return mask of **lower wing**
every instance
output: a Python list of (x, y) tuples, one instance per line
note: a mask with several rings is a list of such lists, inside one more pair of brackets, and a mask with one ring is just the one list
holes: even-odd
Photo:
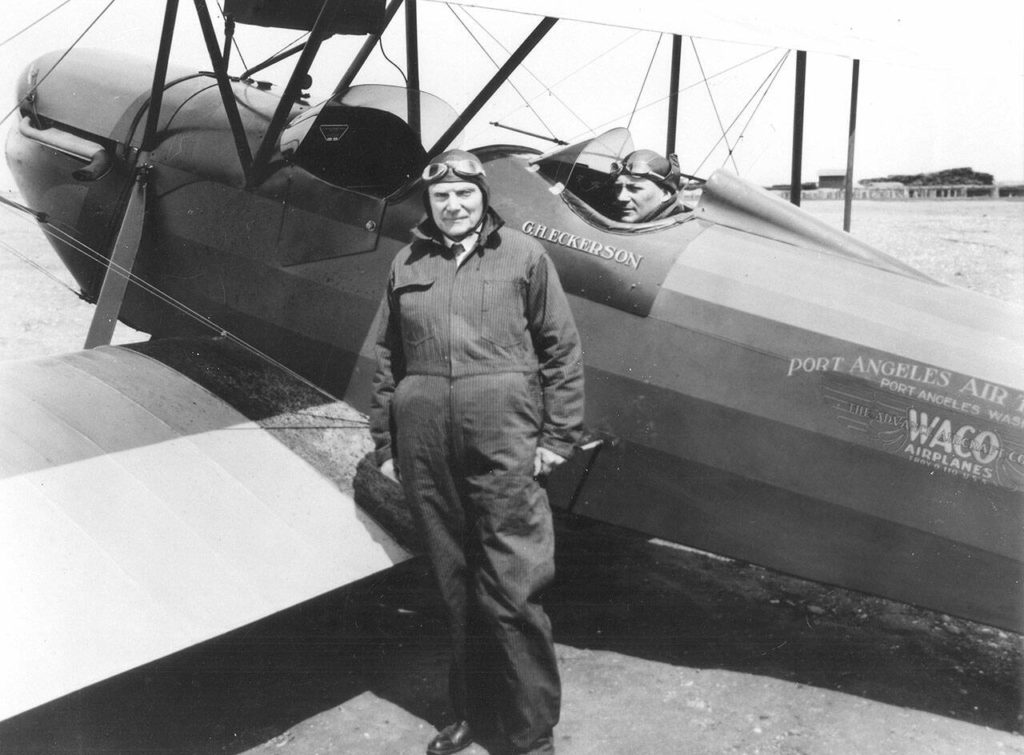
[[(358, 507), (337, 474), (337, 434), (360, 423), (349, 407), (314, 394), (295, 379), (271, 384), (250, 365), (236, 365), (228, 388), (254, 422), (199, 383), (154, 358), (127, 348), (106, 347), (52, 358), (0, 363), (0, 601), (6, 618), (0, 624), (0, 721), (86, 686), (226, 632), (389, 567), (410, 555)], [(217, 361), (224, 350), (183, 346), (178, 356), (208, 386), (212, 377), (232, 372)]]

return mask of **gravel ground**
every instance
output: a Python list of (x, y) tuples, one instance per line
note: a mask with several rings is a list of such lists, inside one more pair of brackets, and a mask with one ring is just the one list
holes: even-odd
[[(1024, 306), (1024, 202), (1017, 200), (970, 200), (918, 201), (861, 201), (853, 204), (851, 231), (855, 236), (946, 283), (963, 287)], [(843, 206), (839, 201), (807, 201), (802, 209), (834, 226), (842, 228)]]
[[(545, 600), (554, 622), (566, 699), (556, 741), (560, 753), (1024, 753), (1024, 671), (1021, 636), (896, 603), (798, 580), (742, 563), (722, 560), (565, 517), (559, 521), (558, 583)], [(0, 751), (64, 753), (418, 753), (446, 715), (443, 623), (423, 563), (415, 560), (378, 577), (75, 694), (0, 726)], [(854, 205), (854, 233), (939, 279), (1024, 304), (1024, 203), (977, 200), (909, 203), (860, 202)], [(80, 348), (93, 310), (66, 288), (70, 280), (34, 225), (0, 208), (0, 359), (23, 358)], [(839, 226), (841, 203), (808, 202), (805, 209)], [(351, 449), (366, 449), (365, 430), (352, 429)], [(141, 335), (119, 326), (116, 342), (138, 341)], [(11, 253), (12, 248), (44, 268), (57, 282)], [(351, 475), (360, 453), (350, 453), (344, 475)], [(468, 755), (487, 752), (474, 745)]]

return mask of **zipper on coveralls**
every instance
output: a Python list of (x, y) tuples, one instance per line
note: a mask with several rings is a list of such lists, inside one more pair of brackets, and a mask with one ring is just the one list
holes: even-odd
[(449, 290), (447, 318), (448, 336), (445, 358), (448, 365), (449, 398), (448, 403), (448, 421), (449, 431), (447, 435), (452, 448), (450, 450), (456, 458), (460, 455), (458, 451), (462, 444), (456, 436), (457, 430), (454, 389), (453, 344), (453, 308), (460, 265), (455, 260), (453, 255), (452, 263), (455, 267), (451, 277)]
[[(448, 365), (449, 397), (448, 410), (449, 431), (448, 435), (450, 442), (458, 446), (452, 451), (459, 450), (457, 456), (461, 456), (462, 444), (460, 436), (457, 440), (458, 426), (456, 422), (455, 399), (454, 390), (455, 382), (454, 369), (453, 346), (454, 317), (453, 310), (461, 268), (470, 265), (475, 254), (475, 246), (460, 265), (453, 254), (451, 264), (455, 265), (451, 277), (448, 302), (447, 323), (449, 329), (446, 358)], [(477, 264), (479, 270), (479, 258)]]

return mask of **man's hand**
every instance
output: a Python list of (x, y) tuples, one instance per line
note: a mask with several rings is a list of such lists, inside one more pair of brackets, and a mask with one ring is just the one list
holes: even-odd
[(556, 467), (564, 463), (566, 459), (546, 448), (541, 447), (537, 447), (535, 454), (534, 467), (534, 478), (542, 478), (548, 476)]
[(394, 463), (393, 459), (389, 458), (379, 467), (382, 474), (396, 482), (400, 482), (400, 475), (398, 470)]

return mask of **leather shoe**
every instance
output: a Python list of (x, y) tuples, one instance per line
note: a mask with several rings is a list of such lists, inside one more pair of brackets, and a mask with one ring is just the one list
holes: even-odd
[(446, 727), (437, 734), (427, 746), (427, 755), (447, 755), (461, 751), (473, 743), (473, 736), (468, 721), (459, 721)]
[(546, 736), (538, 739), (528, 748), (524, 750), (515, 751), (524, 755), (554, 755), (555, 752), (552, 737)]

